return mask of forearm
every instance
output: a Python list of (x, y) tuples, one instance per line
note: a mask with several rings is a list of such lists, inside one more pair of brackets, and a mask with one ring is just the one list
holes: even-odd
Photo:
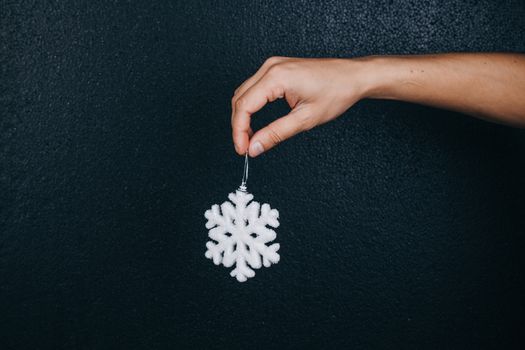
[(513, 54), (444, 54), (440, 55), (410, 56), (376, 56), (358, 59), (363, 65), (363, 97), (372, 98), (400, 100), (454, 110), (488, 120), (511, 125), (525, 127), (525, 55)]

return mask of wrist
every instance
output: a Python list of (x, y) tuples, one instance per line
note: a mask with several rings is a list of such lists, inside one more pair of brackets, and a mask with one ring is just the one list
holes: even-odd
[(368, 56), (365, 57), (353, 59), (360, 67), (357, 76), (360, 88), (360, 98), (385, 99), (396, 99), (396, 87), (403, 83), (404, 59), (398, 56)]

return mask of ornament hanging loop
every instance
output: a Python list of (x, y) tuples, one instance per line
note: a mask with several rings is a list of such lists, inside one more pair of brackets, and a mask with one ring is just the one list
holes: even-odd
[(249, 167), (248, 160), (249, 156), (247, 151), (245, 155), (245, 160), (243, 174), (241, 185), (239, 186), (238, 191), (245, 192), (247, 192), (247, 187), (248, 173)]

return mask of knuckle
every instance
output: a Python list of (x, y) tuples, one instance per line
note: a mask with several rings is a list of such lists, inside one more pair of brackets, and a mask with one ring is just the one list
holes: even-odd
[(264, 63), (266, 65), (272, 65), (276, 64), (281, 61), (281, 57), (277, 56), (272, 56), (268, 58), (267, 58)]
[(241, 109), (245, 106), (246, 102), (247, 101), (243, 98), (240, 98), (238, 99), (234, 102), (235, 108), (240, 110)]
[(276, 79), (280, 78), (283, 72), (283, 65), (281, 64), (275, 64), (268, 69), (267, 74), (271, 79)]
[(270, 101), (272, 102), (280, 98), (283, 98), (284, 96), (284, 89), (281, 87), (277, 87), (271, 91), (270, 96)]
[(291, 78), (291, 74), (297, 71), (297, 64), (293, 62), (285, 61), (275, 64), (268, 69), (267, 73), (271, 78), (275, 79), (279, 79), (283, 81), (288, 79)]
[(281, 143), (283, 140), (279, 133), (273, 128), (272, 127), (268, 127), (268, 135), (273, 145), (277, 145)]

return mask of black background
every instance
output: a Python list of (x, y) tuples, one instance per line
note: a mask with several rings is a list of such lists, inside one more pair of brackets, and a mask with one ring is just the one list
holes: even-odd
[[(1, 2), (0, 231), (0, 348), (180, 348), (467, 348), (518, 348), (524, 331), (525, 131), (492, 124), (458, 114), (399, 102), (362, 101), (336, 121), (300, 135), (252, 161), (249, 188), (257, 200), (267, 202), (280, 210), (281, 220), (277, 240), (281, 245), (281, 263), (258, 271), (256, 277), (241, 285), (204, 256), (207, 235), (203, 213), (211, 204), (223, 202), (240, 183), (243, 159), (235, 155), (230, 134), (230, 99), (235, 88), (269, 56), (334, 57), (462, 51), (525, 51), (525, 4), (521, 1), (223, 1), (187, 1), (85, 2), (63, 1)], [(288, 111), (285, 104), (276, 103), (254, 117), (256, 129)]]

